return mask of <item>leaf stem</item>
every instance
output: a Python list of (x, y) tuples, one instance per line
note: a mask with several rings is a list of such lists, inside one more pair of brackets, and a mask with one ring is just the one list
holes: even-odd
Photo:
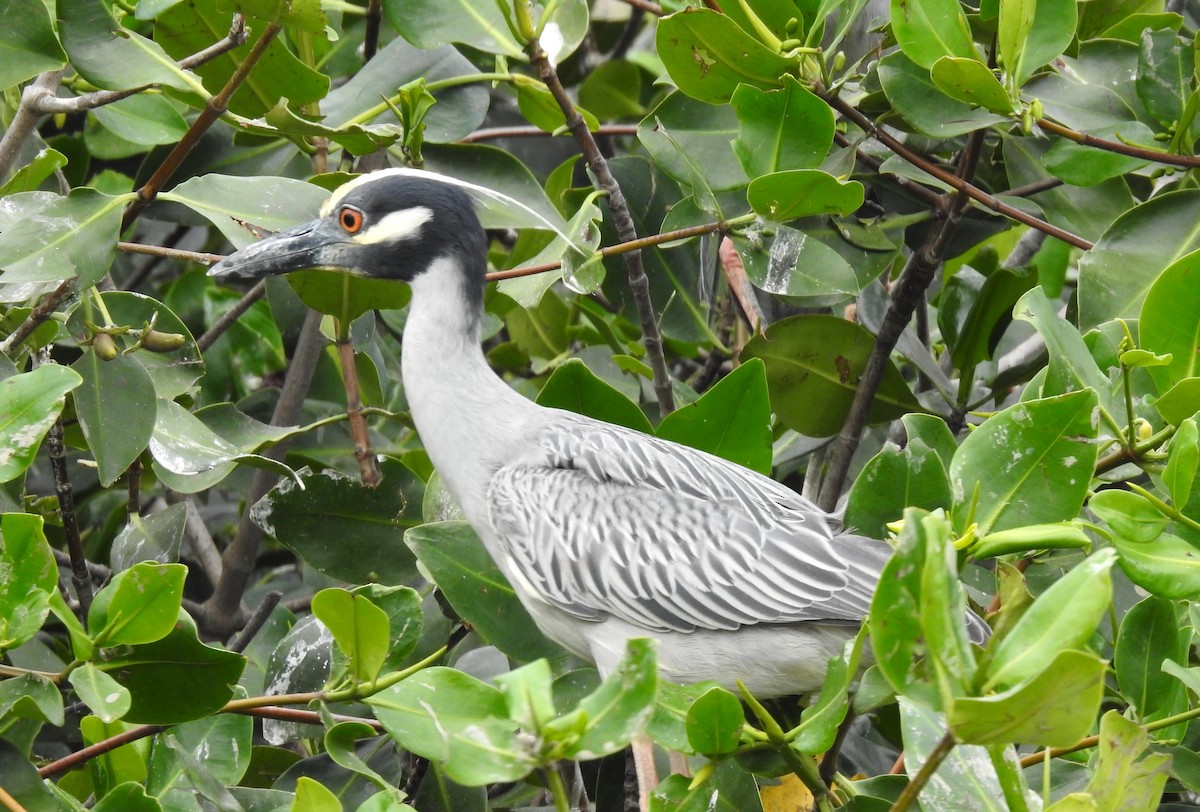
[(1024, 792), (1024, 781), (1017, 764), (1005, 758), (1009, 745), (1005, 744), (994, 744), (986, 748), (1000, 783), (1008, 809), (1012, 812), (1029, 812)]
[(570, 812), (570, 801), (561, 775), (555, 765), (551, 764), (541, 768), (544, 780), (554, 800), (554, 805), (556, 812)]
[(1147, 490), (1132, 482), (1125, 483), (1129, 489), (1150, 501), (1160, 512), (1174, 520), (1194, 530), (1200, 531), (1200, 523), (1182, 513), (1176, 508), (1164, 502)]

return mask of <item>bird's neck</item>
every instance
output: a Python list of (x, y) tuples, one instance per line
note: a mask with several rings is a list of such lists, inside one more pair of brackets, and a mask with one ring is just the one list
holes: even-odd
[(538, 407), (515, 392), (490, 369), (480, 346), (480, 313), (465, 287), (468, 283), (461, 269), (450, 260), (439, 260), (412, 282), (413, 296), (403, 334), (402, 369), (406, 395), (418, 433), (445, 486), (456, 499), (469, 520), (486, 520), (486, 488), (495, 470), (513, 454), (536, 423)]

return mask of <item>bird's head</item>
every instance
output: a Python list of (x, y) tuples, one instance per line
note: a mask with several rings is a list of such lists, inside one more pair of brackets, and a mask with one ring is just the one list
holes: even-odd
[(318, 218), (301, 226), (272, 235), (229, 256), (211, 268), (208, 275), (227, 280), (254, 280), (304, 269), (336, 270), (369, 277), (411, 281), (440, 259), (451, 259), (467, 278), (471, 287), (482, 291), (486, 259), (486, 239), (470, 198), (462, 189), (437, 175), (400, 168), (365, 174), (339, 187), (321, 208)]

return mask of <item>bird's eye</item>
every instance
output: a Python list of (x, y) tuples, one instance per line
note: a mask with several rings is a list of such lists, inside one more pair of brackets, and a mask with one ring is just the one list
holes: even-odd
[(352, 234), (358, 233), (362, 228), (364, 219), (361, 211), (347, 206), (341, 209), (338, 216), (340, 225), (347, 233)]

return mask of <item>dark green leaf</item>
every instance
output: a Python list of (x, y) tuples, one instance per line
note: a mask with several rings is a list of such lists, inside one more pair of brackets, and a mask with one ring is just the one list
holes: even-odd
[(316, 185), (288, 178), (249, 177), (245, 178), (211, 174), (189, 179), (160, 195), (160, 199), (180, 203), (209, 219), (235, 247), (241, 248), (255, 241), (255, 237), (244, 223), (272, 232), (285, 230), (315, 217), (320, 206), (329, 196), (328, 192)]
[[(949, 474), (955, 500), (953, 514), (956, 530), (963, 533), (972, 519), (983, 534), (1013, 527), (1070, 520), (1077, 515), (1089, 488), (1098, 450), (1092, 440), (1096, 432), (1096, 398), (1092, 391), (1086, 390), (1018, 404), (992, 416), (964, 440), (954, 457)], [(1053, 500), (1044, 499), (1046, 493), (1056, 494)]]
[(62, 41), (72, 66), (84, 78), (97, 87), (114, 90), (153, 84), (161, 84), (183, 91), (195, 90), (199, 82), (177, 66), (158, 43), (119, 25), (113, 17), (108, 4), (89, 0), (61, 0), (56, 7)]
[(731, 106), (705, 103), (678, 92), (667, 96), (638, 126), (638, 139), (664, 173), (696, 192), (700, 188), (705, 194), (743, 187), (748, 182), (747, 173), (736, 158), (736, 139), (740, 125)]
[(90, 450), (96, 460), (101, 484), (106, 486), (114, 483), (146, 448), (154, 430), (156, 418), (156, 395), (153, 383), (144, 367), (131, 355), (121, 355), (106, 361), (101, 359), (90, 349), (72, 366), (83, 378), (73, 397), (76, 411)]
[(1163, 472), (1163, 481), (1169, 492), (1172, 503), (1178, 507), (1182, 507), (1187, 504), (1200, 460), (1199, 434), (1195, 419), (1189, 418), (1180, 423), (1168, 449), (1169, 453), (1167, 464)]
[(774, 227), (774, 237), (768, 242), (748, 239), (740, 235), (734, 235), (733, 242), (745, 266), (747, 275), (755, 286), (768, 293), (813, 299), (815, 304), (824, 304), (827, 300), (844, 301), (847, 295), (857, 293), (861, 286), (861, 282), (848, 262), (833, 249), (814, 235), (780, 223)]
[(701, 396), (696, 402), (682, 406), (664, 418), (656, 431), (657, 436), (703, 450), (764, 474), (770, 474), (772, 457), (771, 414), (764, 364), (756, 358), (740, 365)]
[[(771, 325), (764, 336), (754, 337), (743, 350), (743, 358), (758, 357), (765, 362), (772, 405), (778, 417), (790, 428), (809, 436), (830, 436), (841, 428), (857, 387), (859, 378), (875, 339), (860, 325), (832, 316), (811, 315), (788, 318)], [(869, 414), (869, 421), (876, 422), (893, 419), (906, 412), (921, 409), (897, 370), (889, 364)]]
[(342, 324), (347, 325), (365, 313), (376, 309), (399, 310), (406, 306), (411, 296), (410, 288), (395, 280), (361, 277), (345, 273), (325, 271), (308, 271), (289, 275), (289, 281), (301, 300), (318, 312), (335, 316)]
[(31, 719), (62, 727), (64, 720), (63, 693), (46, 677), (28, 673), (0, 681), (0, 716), (13, 716), (24, 719)]
[(159, 641), (122, 650), (99, 665), (129, 691), (133, 701), (131, 709), (124, 717), (126, 722), (144, 724), (174, 724), (210, 716), (232, 698), (233, 689), (244, 667), (245, 659), (238, 654), (209, 647), (199, 641), (194, 623), (182, 615), (173, 632)]
[(1080, 328), (1087, 329), (1113, 318), (1133, 318), (1139, 315), (1145, 297), (1161, 273), (1185, 255), (1200, 248), (1200, 236), (1195, 229), (1195, 223), (1200, 221), (1200, 190), (1181, 190), (1158, 195), (1124, 213), (1113, 222), (1094, 247), (1080, 258), (1079, 305)]
[(399, 670), (408, 659), (421, 637), (423, 629), (422, 604), (421, 596), (414, 590), (408, 587), (371, 584), (350, 590), (356, 595), (366, 596), (372, 604), (383, 610), (387, 616), (390, 638), (386, 650), (386, 659), (383, 667), (384, 671)]
[(538, 405), (566, 410), (646, 433), (653, 433), (653, 429), (641, 409), (618, 390), (592, 373), (582, 361), (572, 357), (557, 367), (538, 394), (537, 401)]
[[(999, 341), (1014, 316), (1014, 307), (1021, 298), (1037, 281), (1037, 275), (1029, 270), (1000, 268), (988, 275), (973, 297), (966, 292), (970, 286), (964, 284), (965, 270), (955, 275), (942, 294), (943, 307), (948, 307), (953, 302), (961, 300), (965, 308), (961, 323), (953, 324), (944, 321), (939, 310), (939, 324), (952, 347), (952, 357), (956, 366), (965, 370), (992, 356)], [(954, 308), (950, 307), (947, 316), (953, 314)]]
[(161, 812), (163, 807), (158, 799), (148, 794), (143, 786), (135, 781), (126, 781), (111, 789), (93, 808), (96, 812)]
[(674, 82), (685, 94), (702, 101), (717, 104), (728, 102), (739, 84), (747, 84), (765, 90), (777, 89), (781, 84), (779, 77), (792, 69), (793, 63), (765, 46), (744, 31), (728, 17), (709, 9), (689, 8), (663, 18), (658, 23), (656, 41), (658, 52)]
[(1183, 112), (1184, 102), (1194, 85), (1195, 56), (1192, 44), (1185, 42), (1175, 31), (1169, 30), (1144, 30), (1141, 34), (1141, 46), (1138, 69), (1135, 84), (1138, 96), (1148, 111), (1162, 126), (1173, 126), (1179, 122)]
[(149, 146), (176, 142), (187, 132), (187, 124), (183, 117), (165, 96), (151, 94), (139, 94), (96, 108), (92, 113), (105, 129), (124, 140), (140, 146)]
[(932, 415), (914, 413), (901, 416), (902, 421), (908, 441), (920, 440), (937, 455), (948, 471), (958, 444), (953, 434), (942, 418)]
[[(730, 758), (719, 764), (711, 776), (699, 786), (690, 787), (692, 779), (678, 774), (670, 775), (652, 791), (650, 806), (651, 812), (747, 812), (761, 808), (760, 791), (752, 775)], [(763, 787), (762, 791), (765, 795), (768, 787)]]
[[(1018, 87), (1040, 68), (1056, 59), (1070, 46), (1077, 28), (1077, 13), (1075, 0), (1037, 0), (1037, 2), (1021, 2), (1022, 16), (1028, 16), (1028, 9), (1032, 6), (1032, 18), (1028, 26), (1019, 26), (1016, 31), (1009, 29), (1015, 41), (1010, 40), (1016, 47), (1009, 47), (1008, 52), (1020, 54), (1015, 60), (1010, 57), (1002, 57), (1002, 67), (1013, 76), (1013, 84)], [(1000, 24), (1003, 31), (1005, 27), (1005, 9), (1010, 5), (1008, 0), (1001, 4)]]
[(131, 200), (131, 195), (110, 196), (86, 187), (73, 189), (68, 196), (62, 197), (40, 192), (21, 193), (6, 199), (6, 208), (0, 215), (0, 254), (5, 283), (56, 281), (78, 277), (80, 290), (94, 285), (107, 273), (115, 255), (122, 208)]
[(0, 52), (3, 56), (0, 72), (0, 87), (8, 88), (19, 84), (45, 71), (55, 70), (64, 64), (67, 57), (58, 41), (49, 9), (42, 0), (12, 0), (6, 7), (6, 24), (0, 32)]
[(255, 723), (253, 717), (230, 713), (210, 716), (181, 724), (171, 729), (171, 747), (154, 747), (151, 752), (147, 787), (159, 796), (170, 787), (185, 787), (189, 786), (187, 766), (180, 757), (181, 752), (189, 756), (192, 763), (201, 762), (210, 779), (230, 785), (240, 782), (250, 766)]
[(420, 505), (409, 505), (404, 493), (404, 482), (387, 481), (375, 489), (366, 488), (356, 479), (329, 470), (318, 473), (301, 474), (303, 490), (290, 480), (284, 481), (253, 507), (252, 516), (261, 527), (320, 571), (350, 583), (380, 582), (399, 583), (410, 579), (414, 573), (414, 560), (401, 540), (405, 527), (416, 523)]
[(647, 113), (642, 101), (643, 87), (647, 74), (644, 68), (626, 59), (606, 59), (585, 77), (579, 88), (579, 103), (597, 118), (604, 121), (626, 118), (641, 118)]
[(789, 75), (784, 77), (780, 90), (765, 91), (748, 84), (739, 85), (729, 101), (738, 119), (738, 136), (733, 149), (747, 175), (755, 177), (781, 171), (817, 168), (824, 159), (832, 142), (834, 127), (833, 115), (830, 106)]
[[(953, 748), (936, 772), (937, 780), (928, 783), (921, 794), (921, 809), (987, 810), (999, 812), (1007, 807), (1001, 801), (1004, 794), (988, 753), (982, 746), (962, 744)], [(947, 721), (941, 714), (907, 697), (899, 697), (900, 721), (905, 753), (905, 768), (910, 778), (916, 775), (932, 751), (947, 732)]]
[(635, 734), (643, 729), (652, 711), (658, 684), (658, 674), (654, 641), (643, 638), (627, 640), (624, 655), (613, 671), (597, 689), (580, 701), (577, 710), (587, 722), (580, 738), (566, 751), (571, 759), (590, 760), (624, 749)]
[(948, 55), (978, 60), (972, 36), (965, 17), (959, 4), (953, 0), (892, 0), (890, 18), (897, 41), (908, 58), (928, 70), (938, 59)]
[(926, 554), (926, 537), (921, 528), (922, 512), (910, 508), (905, 513), (905, 523), (894, 553), (885, 566), (871, 603), (869, 618), (872, 648), (878, 670), (897, 693), (904, 693), (911, 678), (914, 657), (922, 651), (922, 632), (920, 618), (921, 596), (921, 576)]
[(114, 539), (110, 558), (115, 571), (125, 570), (142, 561), (156, 561), (160, 563), (172, 563), (178, 561), (188, 514), (188, 506), (184, 504), (173, 504), (153, 514), (145, 515), (135, 514), (130, 516), (129, 522)]
[(405, 542), (419, 558), (458, 615), (467, 622), (486, 640), (517, 659), (526, 662), (542, 657), (559, 658), (564, 652), (540, 633), (508, 583), (469, 526), (463, 522), (443, 522), (415, 527), (405, 534)]
[[(477, 3), (470, 0), (454, 0), (448, 3), (431, 0), (384, 0), (384, 9), (390, 22), (405, 39), (426, 51), (451, 42), (461, 43), (484, 52), (522, 59), (526, 59), (524, 49), (511, 34), (502, 5), (495, 3)], [(572, 53), (582, 40), (588, 21), (587, 5), (581, 0), (571, 0), (555, 4), (551, 20), (561, 35), (561, 46), (548, 56), (554, 61), (563, 60)]]
[(919, 439), (912, 439), (904, 449), (889, 443), (864, 466), (851, 489), (846, 509), (846, 523), (858, 532), (873, 538), (884, 538), (887, 533), (886, 525), (900, 518), (906, 506), (932, 510), (939, 508), (948, 509), (951, 503), (950, 485), (942, 460)]
[(1114, 667), (1122, 695), (1136, 710), (1137, 718), (1149, 718), (1170, 700), (1177, 681), (1163, 670), (1164, 660), (1185, 661), (1189, 636), (1181, 632), (1175, 605), (1170, 601), (1152, 595), (1132, 607), (1122, 619), (1114, 650)]
[(303, 32), (320, 34), (324, 32), (327, 22), (319, 4), (318, 0), (219, 0), (217, 7), (224, 11), (233, 11), (246, 14), (250, 18)]

